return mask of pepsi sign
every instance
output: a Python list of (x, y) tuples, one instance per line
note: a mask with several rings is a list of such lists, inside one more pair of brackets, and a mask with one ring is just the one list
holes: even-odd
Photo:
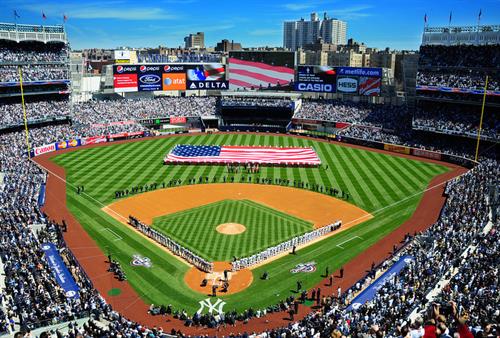
[(119, 66), (114, 66), (114, 73), (117, 74), (130, 73), (134, 73), (137, 71), (137, 67), (135, 66), (125, 66), (117, 65)]
[(185, 72), (183, 71), (185, 70), (183, 65), (164, 65), (163, 70), (166, 73)]

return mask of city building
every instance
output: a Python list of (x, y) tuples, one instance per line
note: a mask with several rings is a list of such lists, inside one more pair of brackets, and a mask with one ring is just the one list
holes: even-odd
[(319, 17), (317, 13), (312, 13), (310, 21), (302, 19), (298, 21), (288, 21), (284, 22), (283, 39), (283, 44), (284, 48), (294, 51), (303, 48), (307, 45), (316, 43), (320, 37), (324, 43), (340, 45), (347, 43), (347, 23), (343, 21), (333, 18), (329, 18), (325, 12), (322, 21)]
[(224, 52), (224, 53), (232, 51), (241, 51), (242, 47), (241, 43), (234, 42), (234, 40), (228, 41), (230, 40), (224, 39), (222, 41), (217, 43), (215, 50), (217, 52)]
[(185, 46), (186, 49), (203, 49), (205, 48), (204, 39), (204, 33), (202, 32), (198, 32), (195, 34), (190, 34), (184, 38)]

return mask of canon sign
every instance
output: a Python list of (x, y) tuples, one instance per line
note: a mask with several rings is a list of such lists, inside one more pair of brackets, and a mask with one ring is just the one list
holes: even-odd
[(344, 78), (338, 78), (337, 83), (337, 90), (338, 92), (351, 93), (355, 93), (357, 92), (358, 84), (358, 80), (354, 78), (346, 77), (342, 77)]
[(51, 143), (53, 144), (44, 145), (39, 147), (36, 147), (33, 149), (34, 155), (35, 156), (41, 155), (47, 153), (52, 152), (56, 150), (56, 146), (55, 143)]
[(296, 90), (300, 91), (313, 92), (322, 92), (333, 93), (334, 91), (334, 87), (332, 84), (318, 83), (301, 83), (303, 82), (296, 84)]

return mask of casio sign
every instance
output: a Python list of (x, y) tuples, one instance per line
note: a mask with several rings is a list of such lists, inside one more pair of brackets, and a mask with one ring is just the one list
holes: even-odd
[(357, 79), (351, 78), (339, 78), (337, 82), (337, 87), (338, 91), (349, 93), (353, 93), (357, 91), (358, 83)]
[(157, 75), (151, 74), (147, 74), (149, 75), (144, 75), (139, 78), (140, 82), (143, 83), (148, 84), (152, 84), (159, 83), (161, 80), (159, 76)]
[(333, 92), (333, 85), (329, 84), (311, 83), (299, 83), (297, 87), (299, 91), (320, 92)]

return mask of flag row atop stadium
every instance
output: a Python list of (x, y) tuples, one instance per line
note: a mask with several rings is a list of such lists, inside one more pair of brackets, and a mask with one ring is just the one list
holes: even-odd
[(187, 164), (263, 164), (286, 165), (302, 165), (313, 166), (320, 165), (321, 161), (314, 149), (311, 147), (278, 147), (256, 146), (234, 146), (204, 145), (200, 146), (196, 145), (178, 144), (168, 153), (164, 159), (164, 164), (174, 164), (178, 163)]

